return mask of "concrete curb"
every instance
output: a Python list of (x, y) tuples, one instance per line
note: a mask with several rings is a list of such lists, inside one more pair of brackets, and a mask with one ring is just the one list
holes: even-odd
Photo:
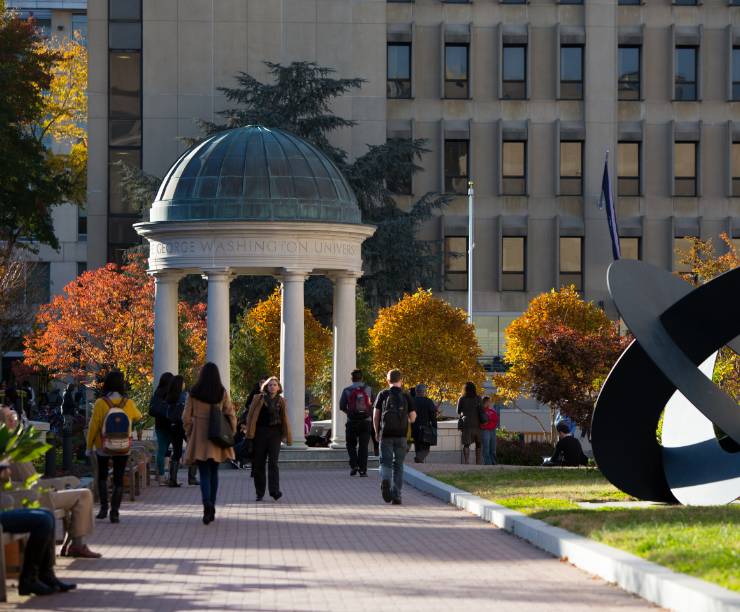
[(405, 465), (404, 481), (415, 488), (473, 514), (484, 520), (504, 529), (555, 556), (566, 560), (577, 567), (617, 585), (625, 590), (663, 607), (682, 612), (727, 612), (740, 610), (740, 595), (731, 591), (687, 575), (674, 572), (664, 567), (557, 527), (548, 524), (441, 482)]

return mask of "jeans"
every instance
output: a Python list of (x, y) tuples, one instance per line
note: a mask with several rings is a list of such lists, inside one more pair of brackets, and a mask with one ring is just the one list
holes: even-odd
[(346, 446), (349, 456), (349, 461), (351, 469), (358, 469), (362, 473), (367, 472), (368, 447), (371, 436), (370, 431), (371, 425), (368, 419), (363, 421), (347, 421), (346, 426)]
[(496, 429), (492, 430), (481, 430), (483, 462), (484, 465), (496, 465)]
[[(280, 490), (278, 461), (282, 436), (282, 430), (278, 427), (267, 427), (257, 426), (254, 440), (254, 457), (252, 462), (255, 488), (257, 496), (264, 496), (266, 484), (271, 496), (275, 497)], [(266, 483), (265, 470), (266, 462), (268, 469), (268, 477)]]
[(213, 504), (215, 507), (218, 487), (218, 475), (219, 463), (211, 459), (204, 461), (197, 461), (200, 479), (200, 486), (203, 504)]
[(400, 498), (403, 484), (403, 473), (404, 461), (407, 450), (407, 441), (405, 437), (383, 437), (380, 441), (380, 468), (381, 480), (390, 480), (391, 494), (393, 498)]
[(164, 475), (164, 463), (166, 454), (171, 442), (171, 434), (169, 429), (155, 429), (155, 432), (157, 440), (157, 447), (156, 462), (158, 473), (160, 476)]
[(29, 533), (30, 537), (25, 548), (23, 567), (21, 573), (21, 579), (30, 578), (37, 572), (41, 575), (48, 574), (52, 569), (55, 554), (54, 541), (55, 520), (53, 514), (47, 510), (41, 509), (17, 509), (0, 512), (0, 524), (3, 530), (10, 533)]

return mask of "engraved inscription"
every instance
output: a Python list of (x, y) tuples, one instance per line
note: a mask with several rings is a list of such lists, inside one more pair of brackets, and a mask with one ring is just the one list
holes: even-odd
[(233, 254), (250, 255), (271, 255), (310, 256), (315, 255), (338, 256), (357, 256), (359, 245), (341, 241), (312, 239), (298, 240), (264, 239), (250, 238), (248, 239), (190, 239), (151, 243), (152, 254), (156, 256), (181, 255), (204, 255), (213, 256)]

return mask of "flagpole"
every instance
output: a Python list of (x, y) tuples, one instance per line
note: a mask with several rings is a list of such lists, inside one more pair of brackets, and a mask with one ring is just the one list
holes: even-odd
[(474, 240), (474, 196), (473, 181), (468, 181), (468, 214), (469, 218), (468, 227), (468, 297), (467, 303), (468, 323), (473, 323), (473, 253), (475, 245)]

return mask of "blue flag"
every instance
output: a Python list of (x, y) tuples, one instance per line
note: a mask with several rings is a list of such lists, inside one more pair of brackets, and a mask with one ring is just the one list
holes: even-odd
[(599, 201), (600, 207), (605, 205), (608, 224), (612, 244), (613, 260), (619, 260), (621, 256), (617, 223), (615, 210), (612, 195), (610, 179), (608, 169), (608, 151), (605, 161), (604, 170), (603, 174), (601, 195)]

